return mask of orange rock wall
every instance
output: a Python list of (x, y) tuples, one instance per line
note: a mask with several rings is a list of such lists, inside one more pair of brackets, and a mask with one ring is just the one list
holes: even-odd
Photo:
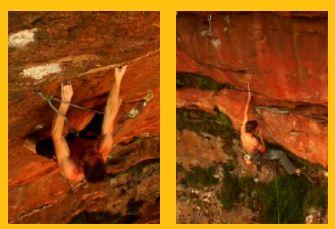
[[(248, 81), (249, 76), (253, 99), (253, 108), (250, 114), (252, 118), (257, 118), (263, 128), (265, 137), (269, 141), (283, 146), (298, 156), (313, 162), (328, 166), (327, 137), (328, 132), (327, 123), (328, 84), (327, 13), (323, 12), (293, 12), (289, 13), (275, 12), (214, 12), (188, 13), (179, 12), (177, 18), (177, 72), (197, 74), (212, 78), (218, 82), (230, 85), (230, 89), (223, 89), (217, 93), (212, 91), (203, 91), (192, 88), (177, 89), (177, 107), (188, 107), (195, 106), (206, 111), (212, 111), (216, 106), (231, 118), (236, 129), (239, 129), (242, 123), (244, 107), (247, 99)], [(211, 13), (211, 22), (207, 19)]]

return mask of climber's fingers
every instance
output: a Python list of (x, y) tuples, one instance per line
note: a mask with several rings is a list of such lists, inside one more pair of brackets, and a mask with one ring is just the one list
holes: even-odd
[(123, 66), (116, 67), (115, 70), (115, 76), (118, 78), (122, 79), (122, 78), (126, 71), (127, 67), (127, 65), (123, 65)]
[(70, 82), (67, 86), (66, 84), (66, 90), (68, 93), (72, 93), (73, 89), (72, 91), (72, 86)]
[(73, 91), (72, 86), (70, 82), (64, 85), (63, 81), (61, 84), (61, 92), (64, 93), (72, 93)]
[(73, 91), (71, 83), (63, 85), (65, 84), (62, 81), (61, 86), (61, 100), (65, 102), (70, 102), (73, 95)]

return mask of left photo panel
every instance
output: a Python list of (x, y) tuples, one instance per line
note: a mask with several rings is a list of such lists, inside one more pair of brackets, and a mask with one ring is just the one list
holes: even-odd
[(121, 224), (160, 223), (160, 48), (160, 12), (124, 12), (34, 11), (9, 11), (8, 17), (8, 223), (16, 224), (27, 223)]

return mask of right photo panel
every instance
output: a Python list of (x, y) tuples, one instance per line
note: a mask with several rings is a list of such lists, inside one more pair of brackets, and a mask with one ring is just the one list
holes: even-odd
[(239, 224), (328, 224), (328, 48), (328, 12), (296, 11), (288, 12), (264, 11), (178, 12), (176, 17), (176, 42), (177, 46), (176, 71), (176, 136), (177, 166), (176, 189), (177, 223), (198, 224), (216, 223)]

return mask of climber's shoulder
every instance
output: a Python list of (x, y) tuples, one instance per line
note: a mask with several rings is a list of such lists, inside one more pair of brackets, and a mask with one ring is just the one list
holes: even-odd
[(250, 153), (253, 153), (257, 151), (260, 143), (258, 139), (256, 137), (249, 133), (245, 132), (246, 133), (241, 133), (241, 138), (242, 144), (246, 151)]
[(72, 173), (67, 176), (67, 179), (71, 181), (78, 182), (82, 181), (84, 179), (84, 175), (83, 172), (81, 172), (77, 173), (79, 172), (74, 172)]

